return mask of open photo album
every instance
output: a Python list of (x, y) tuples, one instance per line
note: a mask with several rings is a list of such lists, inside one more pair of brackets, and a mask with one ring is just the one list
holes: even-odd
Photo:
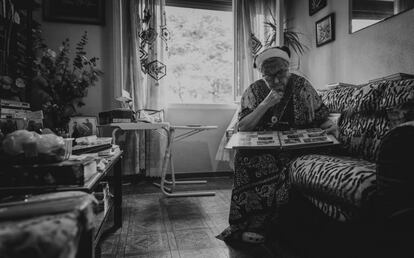
[(334, 137), (334, 136), (326, 134), (321, 128), (309, 128), (307, 129), (283, 131), (246, 132), (239, 132), (233, 135), (227, 144), (226, 148), (230, 149), (235, 148), (276, 148), (287, 149), (304, 148), (316, 146), (331, 145), (339, 143)]

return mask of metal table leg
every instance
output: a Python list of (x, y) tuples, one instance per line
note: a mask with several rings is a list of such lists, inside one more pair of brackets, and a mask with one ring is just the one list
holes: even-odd
[[(162, 165), (161, 182), (160, 186), (161, 190), (165, 196), (170, 197), (178, 197), (201, 196), (214, 196), (216, 192), (202, 191), (196, 191), (174, 192), (170, 193), (166, 191), (165, 186), (166, 182), (175, 186), (176, 183), (175, 178), (174, 169), (171, 170), (171, 176), (173, 181), (170, 181), (166, 180), (166, 176), (169, 163), (171, 160), (171, 152), (172, 144), (173, 140), (174, 130), (169, 128), (162, 128), (166, 131), (167, 137), (167, 144), (163, 161)], [(186, 182), (190, 182), (192, 181), (188, 181)]]

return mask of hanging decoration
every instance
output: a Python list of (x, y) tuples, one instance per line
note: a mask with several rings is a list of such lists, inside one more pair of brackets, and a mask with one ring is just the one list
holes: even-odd
[(166, 76), (166, 65), (162, 63), (157, 60), (153, 60), (155, 61), (150, 62), (147, 67), (148, 74), (153, 78), (158, 81), (159, 80), (165, 76)]
[(170, 33), (167, 28), (166, 23), (166, 15), (164, 10), (161, 16), (160, 30), (159, 32), (154, 28), (152, 28), (150, 23), (151, 21), (152, 15), (148, 9), (145, 9), (141, 20), (142, 24), (142, 30), (139, 34), (139, 37), (141, 40), (139, 51), (139, 56), (141, 63), (141, 71), (145, 74), (147, 74), (157, 81), (166, 76), (166, 65), (156, 59), (155, 60), (151, 60), (150, 50), (157, 46), (155, 45), (158, 35), (165, 45), (165, 49), (167, 52), (168, 48), (167, 42), (170, 38)]
[(146, 29), (148, 30), (144, 30), (140, 33), (139, 37), (140, 37), (142, 41), (141, 40), (141, 45), (145, 44), (152, 45), (158, 35), (158, 34), (155, 29), (151, 28)]
[(144, 49), (140, 48), (139, 48), (140, 57), (139, 57), (141, 61), (148, 58), (148, 54)]
[(160, 33), (161, 31), (160, 38), (164, 41), (165, 45), (165, 50), (168, 51), (168, 46), (167, 42), (170, 38), (170, 33), (168, 29), (167, 30), (166, 21), (166, 14), (165, 9), (162, 14), (161, 18)]
[(141, 71), (145, 74), (147, 74), (148, 70), (148, 58), (144, 58), (146, 59), (142, 59), (141, 62)]
[(166, 46), (165, 50), (168, 51), (168, 46), (167, 42), (170, 38), (170, 33), (165, 24), (164, 26), (160, 26), (161, 33), (160, 34), (160, 38), (164, 41)]
[(260, 40), (252, 33), (250, 38), (251, 46), (252, 53), (255, 55), (259, 52), (263, 45), (262, 44)]

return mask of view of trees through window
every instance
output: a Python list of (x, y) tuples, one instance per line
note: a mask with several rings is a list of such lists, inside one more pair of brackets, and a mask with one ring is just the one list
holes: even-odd
[(232, 12), (186, 8), (166, 6), (167, 26), (171, 34), (171, 38), (168, 42), (168, 48), (166, 61), (167, 67), (167, 75), (164, 82), (167, 89), (166, 94), (166, 99), (171, 103), (230, 103), (233, 99), (233, 41)]

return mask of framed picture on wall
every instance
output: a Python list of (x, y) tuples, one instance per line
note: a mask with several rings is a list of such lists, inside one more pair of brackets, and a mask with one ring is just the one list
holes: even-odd
[(105, 25), (105, 0), (87, 0), (83, 1), (75, 0), (43, 0), (43, 19), (49, 21), (77, 23), (90, 24)]
[(327, 5), (327, 0), (309, 0), (309, 15), (311, 16), (323, 8)]
[(316, 46), (319, 47), (334, 40), (335, 38), (335, 17), (334, 13), (331, 14), (317, 21), (315, 25), (316, 37)]
[(97, 135), (97, 117), (91, 116), (77, 116), (75, 117), (71, 117), (69, 123), (69, 133), (70, 137), (75, 138), (89, 136), (93, 135)]

